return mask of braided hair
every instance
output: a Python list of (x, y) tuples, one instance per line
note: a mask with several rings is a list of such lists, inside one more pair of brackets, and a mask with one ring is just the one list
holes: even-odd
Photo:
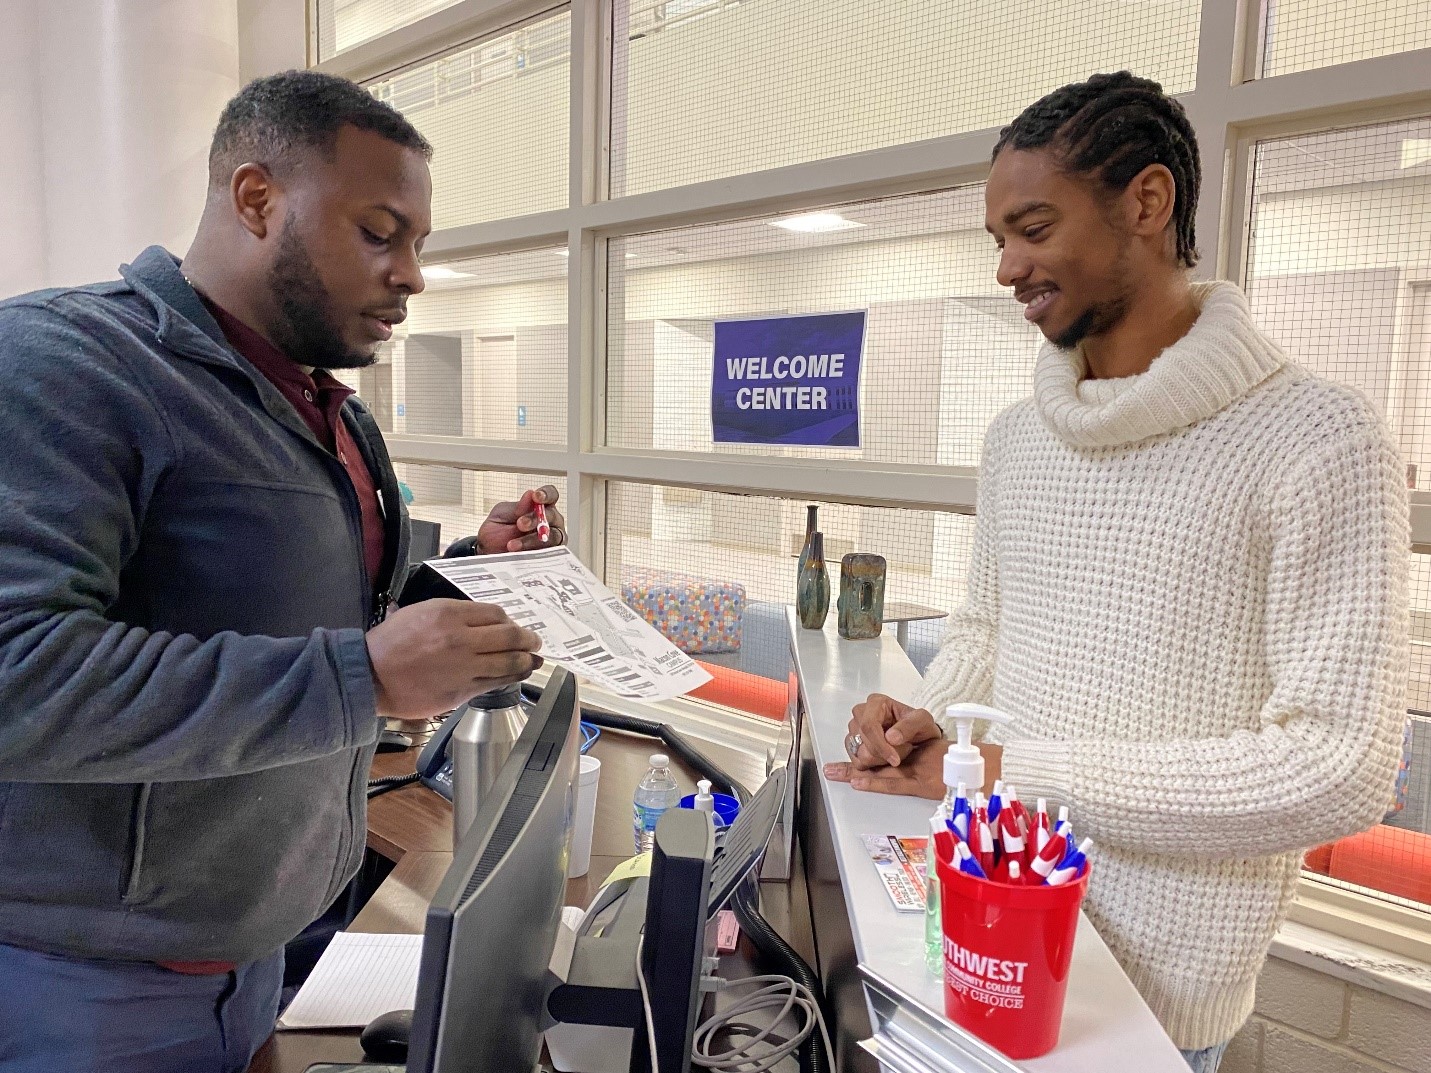
[(1188, 268), (1198, 263), (1194, 223), (1201, 173), (1196, 136), (1181, 104), (1164, 93), (1159, 83), (1124, 72), (1094, 75), (1084, 82), (1067, 85), (1032, 104), (1001, 132), (993, 152), (993, 159), (1006, 147), (1020, 150), (1051, 148), (1063, 169), (1075, 173), (1094, 173), (1107, 189), (1120, 192), (1143, 169), (1154, 163), (1167, 166), (1175, 181), (1174, 217), (1178, 262)]

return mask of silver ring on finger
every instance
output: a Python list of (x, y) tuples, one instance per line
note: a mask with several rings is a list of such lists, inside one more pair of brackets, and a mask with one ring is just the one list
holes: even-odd
[(847, 736), (846, 741), (846, 748), (851, 760), (855, 760), (862, 744), (862, 737), (858, 732)]

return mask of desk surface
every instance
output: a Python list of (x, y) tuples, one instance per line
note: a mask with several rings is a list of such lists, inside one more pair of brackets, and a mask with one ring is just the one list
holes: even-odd
[[(451, 861), (451, 805), (419, 783), (383, 794), (370, 802), (368, 817), (368, 845), (398, 864), (353, 922), (350, 931), (421, 933), (427, 908)], [(586, 906), (614, 867), (633, 855), (631, 801), (636, 785), (647, 770), (647, 757), (660, 746), (648, 739), (606, 730), (590, 752), (602, 760), (593, 837), (591, 865), (587, 875), (567, 882), (566, 904)], [(247, 1073), (300, 1073), (315, 1062), (357, 1062), (363, 1059), (356, 1031), (277, 1032), (256, 1055)], [(703, 742), (701, 749), (734, 778), (748, 785), (758, 785), (763, 777), (763, 763), (757, 758)], [(419, 750), (416, 746), (403, 752), (378, 755), (373, 762), (373, 777), (413, 772)], [(684, 793), (695, 792), (695, 777), (676, 760), (671, 768)]]
[[(1187, 1066), (1087, 918), (1080, 917), (1059, 1046), (1045, 1057), (1013, 1064), (943, 1017), (942, 982), (924, 968), (924, 916), (896, 912), (860, 839), (863, 834), (925, 836), (934, 802), (856, 791), (848, 785), (829, 782), (819, 773), (859, 963), (927, 1010), (971, 1060), (986, 1062), (969, 1068), (1016, 1068), (1035, 1073), (1102, 1073), (1122, 1067), (1135, 1055), (1139, 1073), (1186, 1073)], [(851, 708), (873, 692), (910, 699), (921, 681), (906, 655), (889, 635), (858, 641), (842, 640), (831, 624), (821, 631), (801, 630), (791, 610), (787, 616), (818, 769), (826, 762), (847, 760), (843, 744)]]

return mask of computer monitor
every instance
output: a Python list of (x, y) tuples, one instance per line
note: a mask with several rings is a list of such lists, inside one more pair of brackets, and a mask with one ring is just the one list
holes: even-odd
[(564, 900), (572, 810), (572, 788), (580, 751), (579, 711), (575, 677), (557, 667), (498, 778), (463, 839), (427, 913), (407, 1065), (409, 1073), (531, 1073), (539, 1058), (550, 962)]
[(440, 557), (441, 552), (441, 528), (439, 523), (415, 518), (410, 519), (410, 539), (409, 562), (416, 563)]

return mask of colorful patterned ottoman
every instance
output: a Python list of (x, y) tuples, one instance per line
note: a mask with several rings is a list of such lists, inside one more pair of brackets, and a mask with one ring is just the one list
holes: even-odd
[(627, 604), (682, 651), (689, 654), (731, 652), (739, 650), (745, 599), (745, 588), (739, 583), (707, 580), (676, 573), (644, 569), (634, 569), (622, 573), (621, 596)]

